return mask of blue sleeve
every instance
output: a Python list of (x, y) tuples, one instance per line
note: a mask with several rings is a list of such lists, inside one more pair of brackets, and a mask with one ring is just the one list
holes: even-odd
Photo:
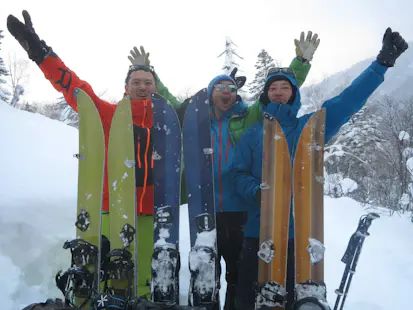
[(354, 80), (342, 93), (335, 97), (326, 101), (321, 108), (326, 108), (325, 144), (340, 130), (340, 128), (347, 122), (348, 122), (352, 115), (358, 112), (364, 105), (370, 96), (380, 85), (384, 80), (384, 75), (388, 68), (379, 64), (376, 60), (371, 65)]
[(260, 138), (255, 135), (256, 131), (250, 128), (242, 135), (239, 141), (236, 146), (234, 162), (235, 176), (236, 189), (239, 194), (250, 204), (258, 203), (255, 196), (260, 187), (260, 180), (253, 176), (253, 171), (254, 156), (252, 143)]

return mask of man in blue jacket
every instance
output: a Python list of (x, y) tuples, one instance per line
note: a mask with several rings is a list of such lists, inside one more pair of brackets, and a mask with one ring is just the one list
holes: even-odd
[(233, 160), (235, 151), (234, 142), (234, 138), (231, 133), (229, 123), (230, 119), (237, 116), (242, 112), (247, 109), (247, 106), (239, 95), (237, 95), (237, 84), (233, 76), (224, 75), (220, 75), (211, 80), (208, 86), (208, 98), (211, 103), (211, 140), (214, 151), (213, 153), (214, 181), (216, 216), (218, 259), (219, 274), (221, 274), (221, 267), (220, 260), (222, 256), (226, 263), (226, 268), (225, 275), (227, 286), (224, 308), (230, 310), (235, 309), (235, 292), (238, 274), (237, 263), (242, 248), (243, 240), (243, 230), (247, 217), (246, 210), (242, 208), (243, 205), (242, 198), (237, 194), (234, 182)]
[[(248, 206), (248, 213), (240, 265), (241, 272), (238, 279), (236, 298), (236, 310), (254, 309), (255, 295), (255, 286), (258, 276), (258, 258), (257, 253), (259, 246), (261, 185), (263, 137), (263, 122), (258, 122), (244, 133), (237, 145), (234, 159), (235, 181), (238, 193), (244, 198)], [(383, 37), (382, 48), (374, 62), (363, 72), (339, 95), (326, 101), (322, 107), (326, 109), (325, 136), (325, 144), (329, 141), (350, 118), (362, 108), (368, 98), (379, 86), (384, 80), (384, 75), (388, 68), (394, 66), (396, 59), (409, 47), (404, 39), (397, 33), (388, 28)], [(308, 114), (297, 118), (297, 113), (301, 106), (301, 99), (294, 73), (288, 68), (273, 68), (267, 75), (265, 87), (260, 100), (263, 105), (263, 111), (268, 113), (275, 117), (282, 127), (287, 139), (291, 157), (293, 158), (299, 136), (305, 123), (312, 114)], [(294, 233), (292, 223), (293, 216), (291, 212), (290, 221), (290, 231), (288, 248), (287, 287), (288, 296), (286, 309), (290, 309), (294, 301)]]

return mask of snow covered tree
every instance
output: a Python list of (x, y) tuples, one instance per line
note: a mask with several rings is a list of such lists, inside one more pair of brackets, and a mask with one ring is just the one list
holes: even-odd
[(26, 101), (22, 103), (20, 109), (21, 110), (27, 111), (33, 113), (38, 113), (40, 109), (40, 104), (36, 102), (29, 103)]
[(24, 59), (16, 59), (16, 55), (10, 56), (9, 54), (8, 69), (9, 75), (7, 79), (11, 88), (12, 97), (11, 106), (16, 107), (18, 103), (20, 98), (25, 92), (24, 86), (25, 86), (29, 78), (28, 70), (29, 62)]
[(413, 112), (413, 97), (409, 100), (403, 101), (395, 100), (391, 98), (385, 97), (379, 102), (382, 118), (382, 132), (387, 143), (384, 149), (385, 159), (381, 165), (386, 169), (388, 174), (386, 178), (382, 180), (383, 184), (380, 191), (378, 193), (381, 204), (395, 211), (399, 211), (403, 209), (405, 205), (405, 199), (404, 195), (410, 192), (409, 184), (411, 183), (411, 175), (407, 167), (407, 163), (411, 155), (413, 148)]
[[(2, 87), (6, 84), (6, 80), (2, 77), (6, 77), (9, 76), (9, 73), (1, 56), (0, 58), (0, 102), (5, 102), (6, 104), (9, 100), (10, 92), (4, 87)], [(3, 33), (2, 35), (3, 30), (0, 30), (0, 51), (1, 49), (1, 39), (5, 38), (4, 37)]]
[(22, 85), (18, 84), (17, 84), (15, 88), (14, 87), (13, 96), (10, 105), (13, 107), (17, 107), (18, 104), (21, 96), (24, 94), (24, 89)]
[(232, 41), (230, 37), (226, 37), (225, 49), (218, 57), (218, 58), (224, 55), (225, 55), (225, 59), (224, 64), (222, 68), (223, 72), (223, 74), (230, 75), (233, 69), (236, 67), (239, 69), (239, 64), (235, 62), (235, 56), (241, 59), (244, 59), (237, 52), (235, 48), (233, 48), (238, 46)]
[(65, 97), (61, 97), (57, 100), (59, 100), (56, 104), (56, 110), (59, 115), (59, 120), (67, 124), (76, 128), (78, 128), (79, 124), (79, 117), (78, 113), (71, 108), (67, 103), (64, 98)]
[[(362, 110), (355, 114), (350, 121), (343, 126), (340, 131), (330, 142), (325, 148), (325, 165), (329, 174), (336, 175), (339, 180), (349, 178), (353, 180), (357, 183), (357, 189), (349, 195), (359, 201), (368, 202), (371, 198), (371, 192), (372, 182), (378, 179), (381, 172), (380, 167), (371, 168), (384, 159), (384, 155), (385, 141), (379, 127), (380, 117), (374, 113), (375, 109), (365, 106)], [(339, 189), (338, 192), (343, 192)]]
[(255, 67), (257, 71), (255, 75), (254, 79), (249, 85), (249, 92), (253, 101), (257, 100), (263, 90), (265, 83), (266, 74), (269, 69), (276, 66), (272, 58), (265, 49), (262, 49), (260, 53), (258, 54), (258, 58), (256, 62)]

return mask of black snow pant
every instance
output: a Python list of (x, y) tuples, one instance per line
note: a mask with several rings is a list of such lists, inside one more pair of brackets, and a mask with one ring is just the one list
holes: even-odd
[[(254, 309), (258, 277), (258, 258), (257, 253), (259, 249), (259, 238), (245, 238), (239, 262), (239, 268), (240, 272), (236, 292), (236, 310), (249, 310)], [(289, 256), (287, 267), (287, 285), (286, 289), (288, 293), (287, 299), (286, 310), (291, 309), (294, 299), (295, 276), (294, 261), (294, 240), (289, 240), (288, 245), (288, 258)]]
[(217, 212), (216, 215), (217, 239), (218, 255), (218, 274), (221, 275), (221, 267), (220, 262), (222, 256), (224, 258), (226, 265), (226, 271), (225, 276), (227, 284), (227, 289), (224, 310), (231, 310), (235, 309), (235, 295), (238, 278), (238, 262), (242, 248), (244, 236), (244, 228), (247, 217), (247, 212)]

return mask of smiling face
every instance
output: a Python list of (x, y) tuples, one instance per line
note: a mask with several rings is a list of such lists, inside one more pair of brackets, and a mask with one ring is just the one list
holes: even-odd
[(153, 74), (148, 71), (138, 70), (132, 72), (126, 85), (125, 86), (125, 91), (129, 96), (131, 100), (136, 100), (151, 99), (151, 94), (157, 92), (155, 81)]
[(213, 86), (215, 87), (214, 88), (212, 94), (212, 102), (215, 108), (222, 112), (224, 112), (228, 110), (236, 101), (236, 91), (237, 89), (233, 82), (229, 81), (221, 81)]
[(291, 85), (288, 81), (282, 80), (277, 80), (279, 81), (274, 81), (270, 86), (268, 90), (268, 97), (271, 103), (272, 102), (276, 102), (284, 104), (288, 103), (293, 94), (293, 89)]

